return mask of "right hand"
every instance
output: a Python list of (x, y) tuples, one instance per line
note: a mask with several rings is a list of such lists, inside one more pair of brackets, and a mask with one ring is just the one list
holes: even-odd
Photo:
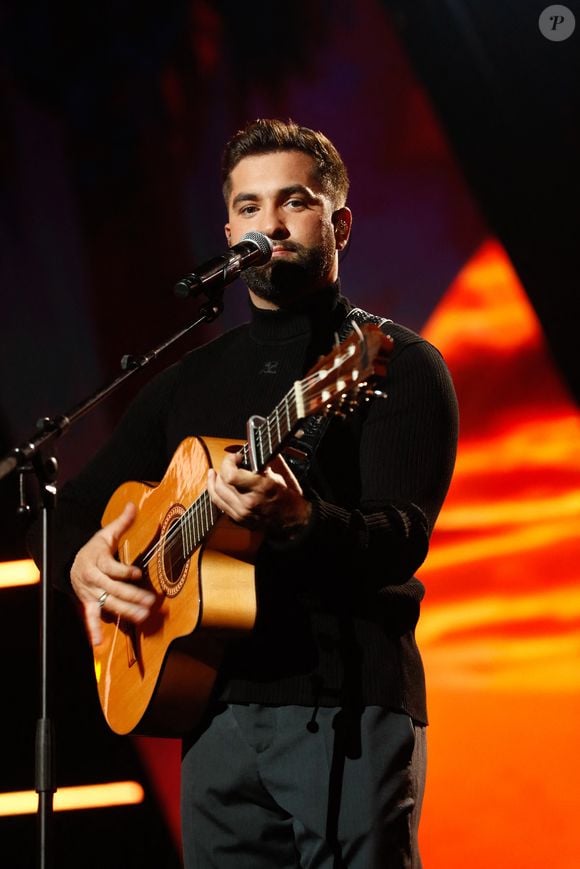
[[(115, 557), (120, 537), (131, 527), (138, 512), (134, 504), (128, 503), (122, 513), (114, 520), (98, 531), (78, 552), (72, 566), (70, 575), (73, 589), (83, 606), (85, 622), (91, 643), (97, 646), (102, 640), (101, 612), (105, 610), (135, 623), (143, 622), (149, 615), (155, 600), (154, 594), (131, 583), (141, 578), (142, 572), (138, 567), (121, 563)], [(98, 603), (105, 592), (106, 596), (103, 606)]]

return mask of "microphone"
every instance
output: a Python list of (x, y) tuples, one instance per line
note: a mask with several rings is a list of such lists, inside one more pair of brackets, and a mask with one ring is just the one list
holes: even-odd
[(201, 265), (197, 271), (186, 276), (174, 286), (174, 293), (182, 298), (194, 297), (206, 290), (221, 286), (225, 286), (237, 278), (241, 271), (252, 265), (259, 265), (267, 263), (272, 258), (272, 244), (269, 238), (260, 232), (251, 231), (245, 234), (240, 242), (230, 248), (227, 254), (212, 259)]

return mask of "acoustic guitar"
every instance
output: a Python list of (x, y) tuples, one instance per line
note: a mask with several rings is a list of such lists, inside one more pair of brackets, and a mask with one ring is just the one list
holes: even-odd
[(386, 374), (386, 360), (394, 342), (375, 325), (367, 324), (360, 329), (356, 324), (351, 335), (315, 365), (303, 380), (297, 381), (267, 418), (253, 417), (248, 421), (246, 443), (206, 437), (188, 437), (178, 447), (164, 477), (158, 485), (127, 481), (114, 492), (102, 517), (103, 526), (119, 515), (130, 500), (139, 508), (135, 523), (119, 541), (118, 557), (121, 562), (140, 566), (143, 574), (141, 585), (155, 592), (157, 600), (148, 619), (139, 625), (103, 612), (103, 642), (93, 649), (99, 699), (106, 720), (114, 732), (124, 734), (134, 731), (153, 735), (176, 736), (193, 728), (203, 714), (214, 685), (227, 640), (251, 630), (257, 614), (253, 563), (263, 536), (233, 522), (213, 505), (205, 484), (209, 467), (219, 468), (225, 451), (242, 451), (242, 465), (259, 473), (286, 445), (290, 436), (300, 437), (300, 423), (313, 414), (345, 413), (360, 401), (378, 393), (368, 386), (370, 377)]

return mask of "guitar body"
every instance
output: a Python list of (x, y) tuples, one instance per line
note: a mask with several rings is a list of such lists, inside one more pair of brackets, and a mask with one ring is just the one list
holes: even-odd
[(172, 527), (205, 490), (208, 467), (215, 465), (219, 468), (224, 451), (238, 451), (240, 445), (224, 439), (187, 438), (179, 446), (161, 483), (155, 486), (134, 482), (123, 484), (112, 496), (103, 515), (102, 523), (106, 524), (121, 513), (130, 500), (139, 508), (136, 521), (119, 542), (118, 557), (121, 562), (138, 564), (144, 570), (141, 584), (156, 593), (157, 601), (147, 622), (137, 625), (103, 614), (103, 642), (93, 650), (100, 703), (109, 726), (120, 735), (134, 731), (171, 736), (190, 730), (202, 715), (212, 690), (227, 637), (252, 629), (256, 614), (256, 602), (253, 559), (261, 540), (260, 535), (237, 526), (224, 516), (217, 519), (210, 532), (186, 560), (177, 560), (165, 541), (172, 541)]

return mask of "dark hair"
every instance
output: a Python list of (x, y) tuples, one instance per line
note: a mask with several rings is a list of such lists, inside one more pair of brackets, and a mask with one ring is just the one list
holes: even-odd
[(336, 207), (342, 207), (345, 203), (349, 186), (347, 170), (336, 148), (324, 134), (299, 125), (291, 121), (285, 122), (275, 119), (259, 119), (250, 123), (231, 138), (224, 150), (222, 162), (222, 180), (224, 197), (227, 205), (231, 189), (231, 172), (243, 158), (254, 155), (293, 150), (301, 151), (312, 157), (316, 165), (317, 177), (326, 193)]

